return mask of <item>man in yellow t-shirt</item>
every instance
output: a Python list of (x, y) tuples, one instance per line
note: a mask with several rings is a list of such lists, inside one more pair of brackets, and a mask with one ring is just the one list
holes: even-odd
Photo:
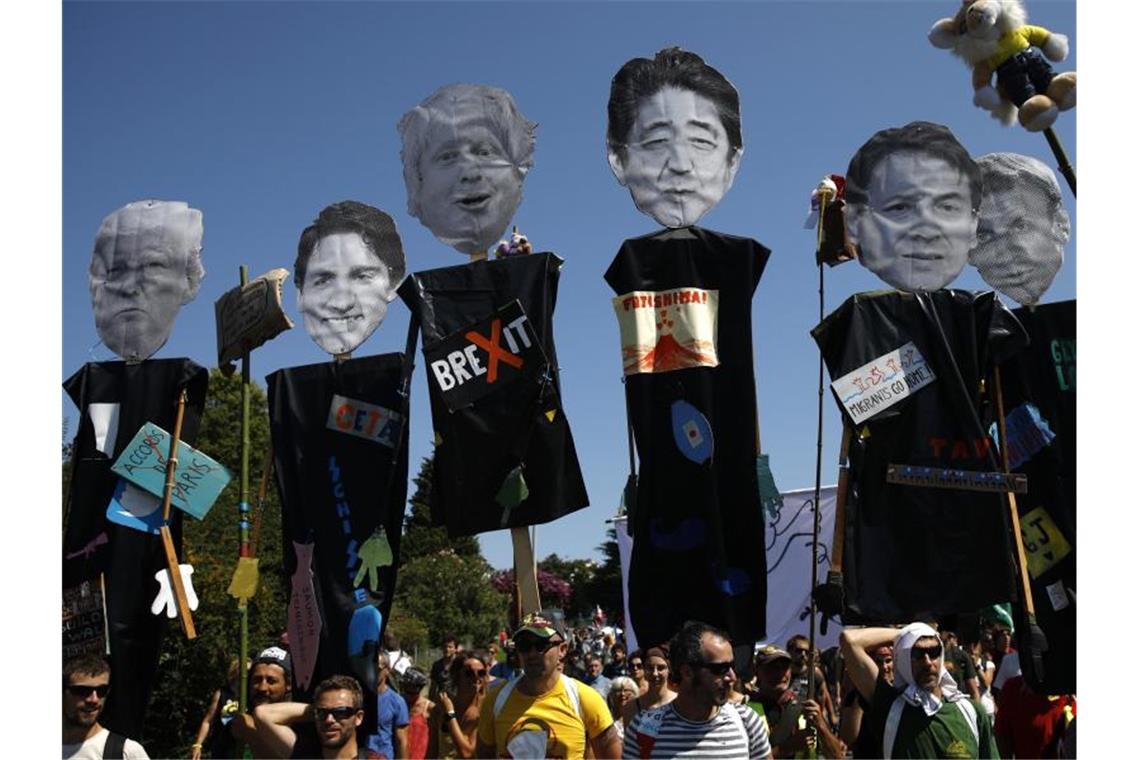
[(596, 758), (603, 760), (620, 758), (621, 742), (608, 707), (596, 691), (579, 681), (563, 675), (561, 665), (569, 647), (560, 611), (544, 610), (527, 616), (513, 638), (523, 669), (521, 676), (490, 687), (481, 707), (477, 735), (476, 756), (484, 758), (583, 758), (588, 740)]

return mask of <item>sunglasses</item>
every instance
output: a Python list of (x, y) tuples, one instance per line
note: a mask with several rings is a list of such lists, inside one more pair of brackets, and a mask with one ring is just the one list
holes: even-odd
[(465, 668), (466, 675), (474, 679), (478, 679), (482, 678), (486, 676), (487, 672), (485, 668), (473, 669), (475, 668)]
[(354, 716), (360, 709), (349, 706), (340, 706), (342, 707), (328, 708), (314, 707), (314, 713), (315, 719), (319, 722), (324, 722), (328, 716), (332, 716), (337, 722), (343, 721)]
[(538, 639), (523, 639), (516, 642), (516, 651), (523, 653), (534, 651), (541, 653), (545, 653), (550, 649), (562, 643), (560, 640), (557, 641), (552, 638), (546, 640)]
[(643, 669), (643, 663), (639, 661), (630, 661), (630, 669)]
[(695, 667), (702, 668), (708, 670), (713, 675), (717, 677), (723, 677), (734, 668), (734, 661), (727, 661), (718, 663), (702, 662), (691, 663)]
[(933, 661), (941, 657), (943, 652), (943, 648), (941, 644), (925, 647), (914, 647), (911, 649), (910, 656), (912, 660), (921, 661), (923, 657), (927, 657)]
[(805, 655), (809, 653), (809, 649), (805, 648), (793, 648), (789, 650), (790, 655), (795, 655), (802, 654)]
[(105, 697), (108, 693), (110, 688), (110, 683), (98, 685), (69, 685), (65, 688), (73, 697), (87, 699), (93, 692), (101, 699)]

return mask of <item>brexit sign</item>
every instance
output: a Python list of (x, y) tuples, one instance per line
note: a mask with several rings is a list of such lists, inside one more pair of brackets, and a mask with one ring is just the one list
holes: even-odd
[(491, 316), (457, 332), (424, 351), (424, 355), (436, 385), (448, 410), (454, 411), (472, 404), (484, 397), (525, 377), (533, 377), (547, 364), (535, 333), (518, 300), (514, 300)]

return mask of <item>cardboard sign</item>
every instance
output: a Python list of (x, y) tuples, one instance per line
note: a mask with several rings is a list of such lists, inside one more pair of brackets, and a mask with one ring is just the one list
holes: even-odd
[(1067, 556), (1073, 549), (1048, 513), (1043, 507), (1037, 507), (1020, 518), (1020, 526), (1025, 550), (1027, 567), (1031, 577), (1036, 579)]
[(66, 589), (63, 593), (62, 626), (62, 654), (65, 661), (71, 658), (88, 653), (106, 654), (105, 615), (102, 593), (97, 582), (85, 581), (78, 586)]
[(394, 447), (399, 432), (402, 416), (398, 413), (380, 406), (334, 394), (331, 402), (326, 426), (331, 430), (355, 436), (379, 443), (389, 448)]
[(715, 367), (719, 365), (717, 353), (717, 320), (719, 291), (694, 287), (687, 287), (660, 292), (633, 291), (614, 297), (612, 303), (618, 319), (622, 348), (623, 375), (665, 372), (691, 367)]
[(911, 341), (901, 347), (858, 368), (831, 383), (832, 389), (854, 423), (858, 424), (910, 396), (936, 379), (935, 373)]
[[(180, 441), (172, 493), (172, 505), (198, 519), (203, 519), (232, 476), (224, 466), (185, 443)], [(112, 471), (159, 498), (163, 498), (170, 437), (165, 430), (146, 422), (122, 452), (112, 467)]]
[(245, 353), (253, 350), (294, 325), (282, 308), (282, 282), (290, 274), (285, 268), (277, 268), (225, 293), (215, 303), (215, 311), (219, 366), (237, 360)]
[(433, 379), (442, 393), (442, 397), (450, 412), (466, 407), (486, 396), (523, 378), (533, 376), (546, 366), (546, 360), (535, 333), (517, 298), (490, 317), (455, 333), (429, 349), (425, 347), (424, 354)]

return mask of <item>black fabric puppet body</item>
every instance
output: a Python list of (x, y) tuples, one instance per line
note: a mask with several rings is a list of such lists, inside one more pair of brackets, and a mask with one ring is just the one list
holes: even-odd
[[(1044, 677), (1039, 683), (1035, 669), (1023, 664), (1022, 671), (1031, 687), (1040, 694), (1071, 694), (1076, 692), (1077, 551), (1076, 432), (1077, 405), (1076, 382), (1076, 300), (1017, 309), (1014, 313), (1030, 335), (1030, 345), (1000, 366), (1011, 471), (1026, 473), (1029, 493), (1016, 496), (1037, 622), (1048, 638), (1048, 650), (1043, 653)], [(1021, 651), (1028, 651), (1030, 643), (1020, 638), (1030, 630), (1021, 616), (1026, 611), (1019, 606), (1015, 613), (1015, 630)]]
[[(421, 327), (436, 444), (431, 509), (433, 523), (446, 526), (451, 537), (548, 522), (589, 505), (568, 421), (562, 412), (553, 331), (553, 317), (562, 258), (547, 252), (411, 273), (398, 291)], [(505, 494), (520, 473), (526, 488)]]
[[(988, 431), (993, 409), (980, 393), (994, 361), (1013, 354), (1025, 344), (1024, 328), (992, 292), (974, 293), (962, 290), (942, 290), (925, 293), (882, 291), (853, 295), (812, 331), (834, 381), (871, 365), (842, 388), (865, 387), (865, 393), (832, 390), (844, 416), (853, 409), (874, 412), (856, 424), (849, 452), (851, 479), (846, 501), (843, 570), (845, 606), (842, 616), (844, 624), (892, 623), (970, 611), (1013, 598), (1013, 571), (1004, 494), (887, 482), (888, 465), (992, 473), (1001, 469), (995, 440)], [(889, 406), (885, 400), (897, 396), (900, 400)], [(902, 389), (913, 385), (914, 390), (907, 396)]]
[[(402, 392), (407, 372), (402, 354), (396, 353), (282, 369), (267, 377), (276, 480), (282, 505), (285, 572), (293, 578), (290, 607), (290, 628), (295, 672), (300, 668), (298, 649), (315, 650), (315, 668), (311, 679), (295, 692), (308, 695), (317, 681), (334, 674), (351, 674), (363, 684), (366, 701), (366, 727), (374, 725), (376, 680), (375, 657), (388, 617), (394, 592), (407, 485), (407, 397)], [(319, 642), (312, 631), (294, 625), (294, 610), (314, 603), (320, 613)], [(312, 621), (311, 610), (297, 616)]]
[(687, 226), (625, 241), (604, 277), (615, 292), (614, 305), (620, 326), (626, 399), (640, 463), (635, 504), (629, 505), (634, 542), (629, 576), (630, 614), (640, 642), (666, 641), (687, 619), (701, 620), (726, 629), (738, 644), (764, 638), (767, 594), (764, 525), (756, 468), (758, 434), (751, 326), (751, 303), (770, 251), (753, 240)]
[[(115, 685), (99, 721), (111, 730), (127, 736), (142, 736), (145, 714), (157, 671), (159, 649), (167, 618), (151, 613), (151, 605), (160, 590), (154, 573), (168, 568), (160, 536), (110, 521), (105, 514), (121, 479), (110, 466), (147, 421), (173, 432), (178, 398), (183, 389), (187, 395), (180, 440), (192, 445), (196, 438), (207, 392), (208, 371), (189, 359), (150, 359), (140, 363), (117, 361), (87, 364), (64, 383), (65, 390), (81, 412), (75, 444), (74, 467), (64, 512), (63, 587), (69, 588), (104, 574), (111, 668)], [(176, 553), (181, 555), (182, 512), (172, 508), (170, 526)]]

